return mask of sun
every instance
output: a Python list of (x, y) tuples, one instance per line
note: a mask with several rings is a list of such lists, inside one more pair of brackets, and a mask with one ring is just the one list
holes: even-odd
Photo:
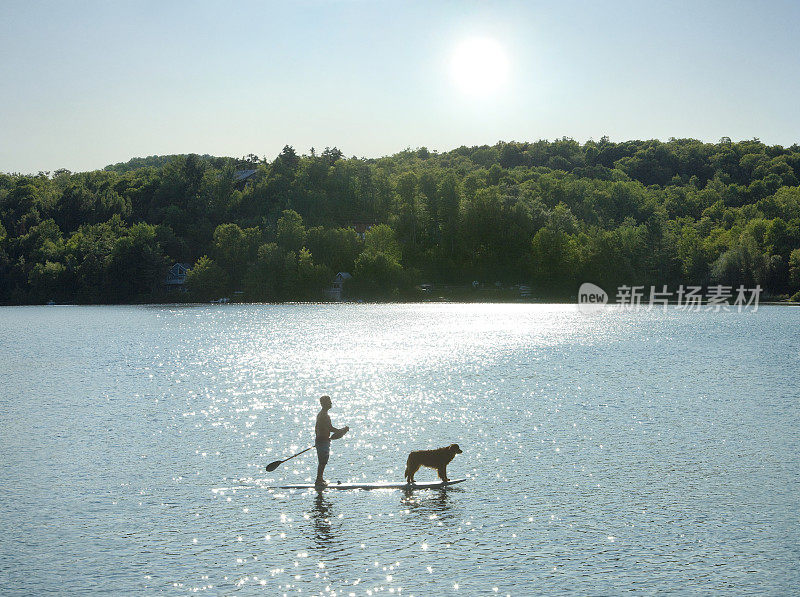
[(506, 53), (502, 45), (493, 38), (475, 37), (463, 41), (457, 45), (452, 55), (451, 72), (454, 82), (463, 93), (470, 96), (484, 97), (495, 94), (504, 86), (508, 77), (509, 65)]

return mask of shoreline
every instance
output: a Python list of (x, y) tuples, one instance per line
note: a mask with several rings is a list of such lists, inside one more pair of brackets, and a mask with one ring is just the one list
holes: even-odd
[[(133, 306), (189, 306), (193, 307), (204, 306), (261, 305), (384, 305), (419, 304), (442, 304), (465, 305), (475, 304), (494, 305), (506, 305), (510, 304), (525, 305), (571, 305), (577, 308), (580, 304), (575, 301), (559, 300), (466, 300), (431, 299), (429, 300), (382, 300), (334, 301), (290, 301), (274, 302), (252, 301), (231, 301), (222, 303), (215, 301), (202, 302), (198, 301), (162, 301), (115, 303), (34, 303), (0, 304), (0, 308), (7, 307), (45, 307), (49, 306), (58, 307), (110, 307)], [(800, 307), (800, 301), (781, 301), (771, 300), (758, 302), (758, 307), (771, 306)], [(659, 305), (649, 309), (647, 302), (636, 306), (637, 310), (657, 310), (664, 305)], [(604, 305), (592, 305), (592, 307), (617, 307), (624, 306), (631, 310), (631, 305), (622, 305), (618, 303), (608, 303)], [(667, 302), (668, 306), (672, 307), (679, 306), (678, 302)], [(737, 305), (726, 304), (729, 310)], [(704, 303), (698, 306), (704, 308), (710, 306)], [(742, 310), (751, 310), (743, 306)]]

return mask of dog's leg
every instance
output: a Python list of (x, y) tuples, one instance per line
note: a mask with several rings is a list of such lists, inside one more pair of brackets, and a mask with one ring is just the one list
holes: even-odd
[(448, 476), (447, 478), (446, 468), (447, 464), (440, 466), (437, 469), (437, 473), (439, 477), (442, 481), (449, 481)]
[(411, 458), (409, 457), (406, 468), (405, 473), (405, 477), (408, 483), (414, 483), (414, 476), (418, 469), (419, 469), (419, 465), (412, 462)]

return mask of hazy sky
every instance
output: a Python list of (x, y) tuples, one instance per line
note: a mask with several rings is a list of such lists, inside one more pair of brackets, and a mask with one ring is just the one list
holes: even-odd
[(568, 136), (578, 140), (689, 137), (707, 140), (753, 138), (785, 145), (800, 142), (800, 46), (795, 38), (800, 20), (800, 2), (380, 2), (354, 0), (259, 2), (46, 2), (4, 0), (0, 15), (0, 171), (89, 170), (136, 156), (190, 152), (235, 156), (253, 153), (272, 159), (286, 143), (306, 154), (310, 147), (338, 146), (345, 154), (372, 157), (420, 146), (441, 150), (467, 145)]

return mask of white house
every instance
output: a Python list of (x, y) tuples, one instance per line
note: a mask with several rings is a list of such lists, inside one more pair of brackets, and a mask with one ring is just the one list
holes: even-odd
[(331, 300), (336, 301), (341, 301), (343, 296), (344, 286), (346, 282), (352, 278), (351, 274), (344, 272), (338, 272), (332, 282), (332, 286), (325, 291), (326, 296)]
[(187, 263), (176, 263), (171, 267), (169, 268), (164, 284), (168, 289), (186, 290), (184, 285), (186, 280), (187, 274), (191, 268), (191, 264)]

